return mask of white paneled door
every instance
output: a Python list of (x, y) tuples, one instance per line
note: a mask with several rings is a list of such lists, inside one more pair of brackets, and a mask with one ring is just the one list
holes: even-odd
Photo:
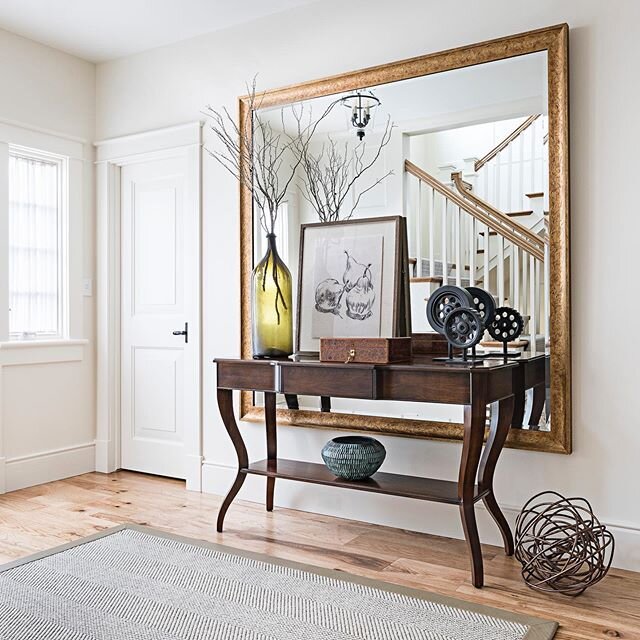
[(199, 198), (197, 192), (197, 180), (193, 181), (193, 158), (181, 156), (152, 160), (124, 166), (121, 173), (121, 346), (121, 468), (178, 478), (186, 478), (185, 435), (196, 431), (199, 412), (199, 355), (198, 288)]

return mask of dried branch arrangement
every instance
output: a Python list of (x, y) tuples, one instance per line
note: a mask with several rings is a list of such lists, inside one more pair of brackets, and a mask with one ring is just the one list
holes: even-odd
[[(316, 211), (321, 222), (332, 222), (342, 219), (349, 220), (357, 208), (363, 195), (371, 190), (391, 175), (391, 171), (372, 182), (365, 188), (354, 193), (356, 184), (360, 182), (363, 175), (375, 165), (380, 157), (384, 148), (389, 144), (394, 125), (388, 117), (383, 132), (370, 159), (365, 161), (366, 151), (370, 149), (364, 141), (354, 144), (351, 138), (340, 143), (329, 135), (317, 154), (311, 152), (308, 139), (302, 145), (299, 138), (294, 148), (300, 166), (303, 170), (301, 193)], [(346, 198), (354, 192), (353, 205), (347, 214), (343, 214)], [(326, 112), (315, 125), (326, 116)], [(305, 130), (300, 125), (299, 130)]]
[(225, 106), (220, 111), (208, 105), (203, 112), (209, 118), (210, 126), (219, 143), (218, 149), (207, 149), (208, 153), (250, 191), (260, 217), (261, 226), (267, 234), (273, 234), (279, 208), (294, 177), (300, 161), (292, 150), (299, 145), (305, 146), (297, 137), (288, 135), (283, 131), (275, 131), (271, 123), (260, 117), (259, 111), (264, 96), (256, 92), (256, 78), (248, 87), (248, 117), (238, 125)]

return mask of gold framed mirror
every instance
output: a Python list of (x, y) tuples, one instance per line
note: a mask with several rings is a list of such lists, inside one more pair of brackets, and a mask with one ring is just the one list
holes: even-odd
[[(414, 306), (424, 308), (420, 285), (433, 289), (433, 282), (474, 285), (483, 268), (488, 289), (493, 281), (499, 306), (524, 304), (528, 348), (548, 355), (542, 427), (512, 429), (506, 446), (558, 453), (571, 453), (571, 361), (570, 324), (568, 26), (564, 24), (264, 92), (260, 99), (260, 110), (278, 110), (297, 103), (324, 104), (361, 91), (374, 92), (388, 108), (398, 128), (401, 163), (393, 165), (395, 179), (377, 187), (385, 206), (369, 202), (364, 215), (406, 215), (409, 228), (418, 230), (408, 238), (415, 271), (411, 293)], [(337, 403), (329, 413), (311, 405), (289, 410), (282, 399), (278, 422), (295, 426), (371, 431), (384, 434), (447, 440), (461, 440), (461, 421), (436, 409), (427, 416), (413, 407), (387, 407)], [(261, 250), (250, 190), (240, 186), (241, 249), (241, 357), (252, 358), (250, 296), (252, 271)], [(480, 202), (515, 221), (515, 236), (498, 237), (498, 249), (492, 249), (493, 228), (471, 220), (462, 251), (460, 237), (450, 245), (449, 259), (445, 253), (450, 241), (446, 235), (450, 199), (455, 207), (451, 224), (459, 237), (466, 204)], [(471, 153), (451, 151), (453, 163), (442, 162), (443, 156), (429, 159), (429, 152), (446, 138), (452, 150), (456, 140), (482, 140)], [(242, 392), (240, 418), (245, 421), (263, 420), (260, 397)], [(239, 123), (251, 117), (249, 96), (239, 98)], [(293, 216), (289, 245), (295, 247), (297, 228), (309, 219)], [(435, 236), (443, 236), (440, 256), (434, 249)], [(365, 135), (375, 139), (375, 126), (364, 127)], [(435, 176), (423, 167), (436, 166), (441, 175)], [(355, 135), (348, 122), (341, 135)], [(423, 104), (429, 104), (429, 113), (415, 112)], [(519, 234), (530, 237), (526, 246), (519, 242)], [(440, 214), (435, 202), (442, 198)]]

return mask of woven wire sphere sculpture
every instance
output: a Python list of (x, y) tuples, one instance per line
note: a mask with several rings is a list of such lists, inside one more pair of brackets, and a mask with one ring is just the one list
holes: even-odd
[(568, 595), (577, 596), (604, 577), (610, 568), (614, 550), (614, 537), (596, 518), (588, 501), (582, 498), (566, 498), (553, 491), (538, 493), (526, 503), (516, 521), (515, 544), (515, 556), (522, 565), (522, 577), (531, 588), (545, 593), (558, 592)]

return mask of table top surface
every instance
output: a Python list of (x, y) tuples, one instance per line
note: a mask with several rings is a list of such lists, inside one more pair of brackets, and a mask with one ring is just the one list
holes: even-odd
[(340, 368), (346, 367), (354, 369), (364, 368), (369, 369), (393, 369), (443, 371), (458, 373), (479, 373), (495, 371), (500, 369), (517, 367), (519, 362), (524, 364), (547, 357), (543, 354), (532, 355), (524, 354), (517, 358), (511, 358), (506, 362), (501, 358), (486, 358), (481, 361), (464, 363), (458, 362), (454, 363), (441, 361), (442, 355), (414, 355), (410, 361), (387, 364), (352, 363), (328, 362), (321, 362), (317, 357), (299, 356), (288, 359), (239, 359), (217, 358), (213, 361), (218, 364), (234, 364), (245, 363), (260, 366), (273, 366), (277, 364), (283, 366), (302, 367), (306, 366)]

